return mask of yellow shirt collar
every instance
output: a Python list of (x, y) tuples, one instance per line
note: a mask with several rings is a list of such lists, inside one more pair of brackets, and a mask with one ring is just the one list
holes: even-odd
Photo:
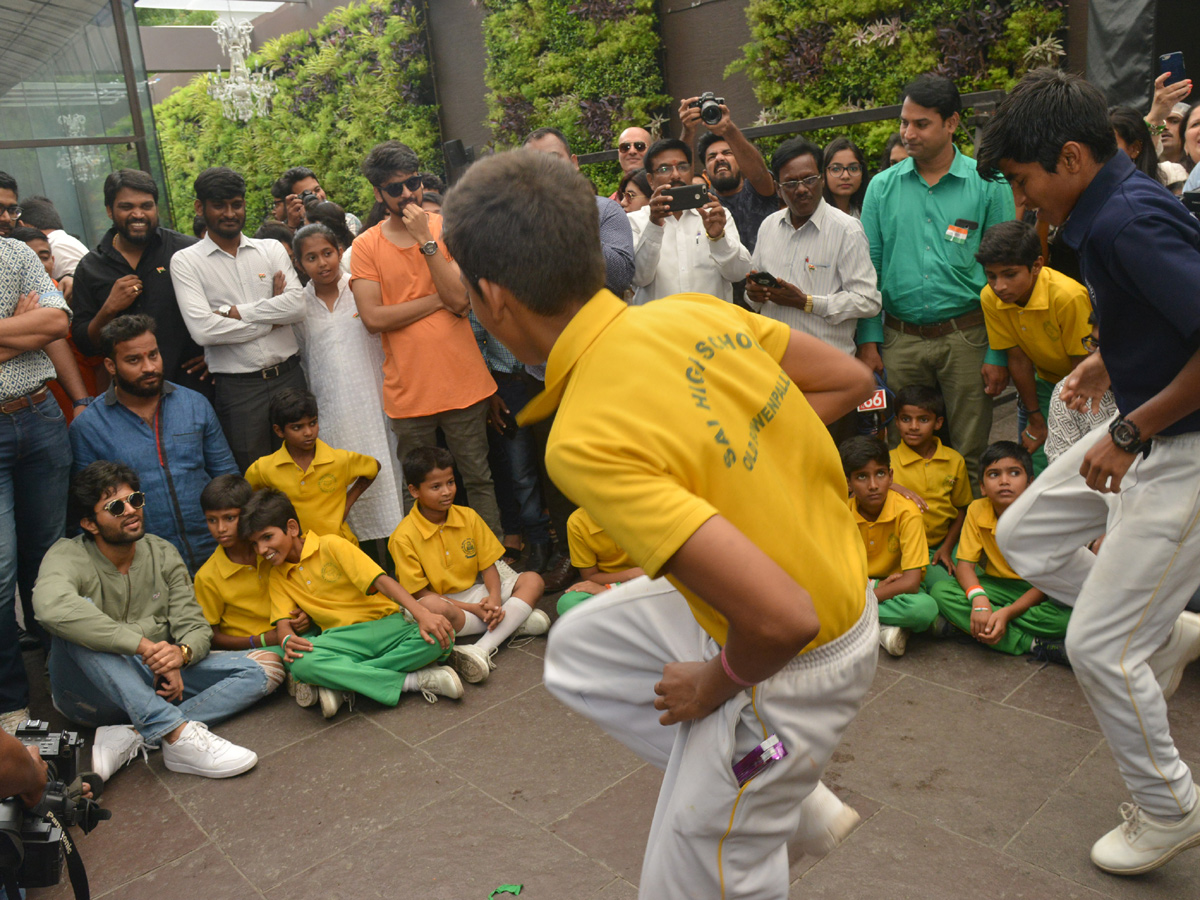
[[(907, 465), (917, 462), (926, 462), (927, 460), (902, 441), (893, 452), (896, 454), (897, 460), (901, 465)], [(949, 454), (939, 438), (934, 437), (937, 442), (934, 453), (930, 459), (934, 460), (949, 461)]]
[(465, 515), (460, 507), (453, 504), (447, 512), (447, 520), (440, 526), (430, 521), (420, 512), (419, 504), (415, 502), (408, 515), (412, 518), (415, 526), (422, 537), (427, 540), (437, 533), (440, 528), (457, 528), (464, 527), (466, 523)]
[(986, 501), (980, 504), (980, 509), (976, 523), (980, 529), (987, 530), (994, 533), (998, 522), (998, 517), (991, 501), (986, 498), (980, 498)]
[[(313, 460), (310, 464), (310, 468), (315, 468), (319, 465), (326, 465), (334, 462), (332, 449), (318, 438), (315, 444)], [(288, 451), (286, 445), (283, 445), (269, 457), (269, 464), (275, 467), (299, 467)]]
[(1046, 275), (1047, 270), (1043, 268), (1035, 282), (1029, 301), (1022, 307), (1016, 304), (1008, 303), (1000, 299), (989, 286), (985, 289), (991, 293), (996, 302), (997, 308), (1003, 310), (1023, 309), (1028, 310), (1048, 310), (1050, 305), (1049, 290), (1049, 279)]
[(871, 525), (890, 522), (896, 520), (900, 515), (898, 496), (894, 491), (889, 490), (879, 514), (875, 520), (866, 519), (859, 510), (857, 498), (851, 498), (851, 510), (857, 523), (865, 523)]
[[(215, 555), (216, 567), (219, 576), (224, 579), (228, 579), (239, 573), (245, 566), (237, 563), (230, 559), (224, 547), (218, 545)], [(250, 568), (256, 568), (260, 559), (256, 557), (256, 561)]]
[(570, 375), (576, 363), (600, 335), (621, 315), (629, 311), (627, 304), (606, 289), (602, 289), (582, 306), (561, 333), (552, 348), (547, 362), (545, 388), (522, 409), (517, 418), (520, 425), (527, 425), (547, 418), (555, 411), (560, 403)]

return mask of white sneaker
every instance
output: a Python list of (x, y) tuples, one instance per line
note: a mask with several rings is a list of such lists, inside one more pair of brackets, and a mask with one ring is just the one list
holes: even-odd
[(26, 707), (0, 714), (0, 729), (11, 735), (15, 735), (16, 730), (30, 718), (29, 709)]
[(1196, 788), (1197, 801), (1190, 812), (1179, 822), (1171, 824), (1164, 823), (1149, 816), (1134, 803), (1123, 803), (1120, 807), (1124, 822), (1106, 834), (1093, 845), (1091, 855), (1092, 862), (1106, 872), (1119, 875), (1139, 875), (1161, 866), (1186, 849), (1200, 845), (1200, 788)]
[(327, 719), (335, 716), (343, 704), (353, 699), (353, 693), (324, 687), (316, 687), (316, 692), (319, 698), (322, 714)]
[(513, 634), (514, 638), (530, 636), (539, 636), (544, 634), (550, 629), (550, 617), (542, 610), (534, 609), (526, 619)]
[(887, 626), (881, 625), (879, 629), (879, 636), (880, 644), (887, 653), (893, 657), (901, 657), (905, 652), (910, 630), (896, 626)]
[(462, 683), (454, 669), (448, 666), (429, 666), (416, 672), (418, 687), (427, 701), (431, 703), (437, 702), (437, 696), (444, 696), (454, 700), (463, 697), (463, 688)]
[(810, 856), (824, 856), (841, 843), (860, 822), (860, 816), (853, 808), (844, 803), (821, 781), (801, 804), (801, 823), (790, 843)]
[(1178, 688), (1186, 666), (1200, 657), (1200, 615), (1184, 610), (1174, 624), (1167, 642), (1150, 656), (1148, 662), (1162, 690), (1165, 699), (1169, 699)]
[(303, 708), (311, 707), (317, 703), (319, 699), (317, 686), (298, 681), (294, 681), (288, 686), (298, 705)]
[(487, 679), (491, 671), (490, 655), (487, 651), (473, 644), (457, 644), (452, 648), (449, 664), (461, 677), (463, 681), (473, 684), (481, 683)]
[(131, 725), (99, 726), (95, 732), (92, 750), (92, 769), (107, 783), (117, 771), (135, 758), (140, 750), (146, 756), (144, 740), (139, 732)]
[(187, 721), (174, 745), (163, 740), (162, 746), (163, 760), (167, 770), (213, 778), (232, 777), (246, 772), (257, 764), (258, 758), (254, 752), (234, 744), (210, 732), (206, 725), (197, 721)]

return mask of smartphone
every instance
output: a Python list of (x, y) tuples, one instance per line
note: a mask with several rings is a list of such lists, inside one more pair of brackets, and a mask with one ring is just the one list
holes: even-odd
[(519, 428), (516, 417), (511, 411), (504, 410), (499, 413), (503, 426), (501, 433), (503, 437), (509, 440), (514, 440), (517, 436)]
[(1169, 77), (1165, 80), (1165, 85), (1170, 85), (1187, 79), (1182, 52), (1176, 51), (1159, 56), (1160, 68), (1160, 73), (1169, 72)]
[(779, 285), (778, 279), (768, 272), (762, 271), (756, 271), (748, 275), (748, 279), (758, 285), (765, 287), (775, 287)]
[(707, 185), (703, 184), (690, 184), (665, 189), (663, 193), (670, 198), (670, 210), (674, 212), (700, 208), (710, 201), (711, 197)]

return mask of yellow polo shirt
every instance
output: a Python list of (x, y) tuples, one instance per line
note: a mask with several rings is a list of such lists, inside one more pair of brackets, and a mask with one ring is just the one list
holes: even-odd
[(1032, 361), (1039, 376), (1045, 381), (1056, 383), (1072, 371), (1069, 356), (1079, 357), (1086, 354), (1081, 339), (1090, 334), (1093, 327), (1087, 322), (1093, 308), (1086, 287), (1068, 276), (1043, 266), (1027, 304), (1023, 307), (1001, 301), (989, 286), (982, 288), (981, 299), (990, 346), (997, 351), (1019, 346)]
[[(846, 482), (833, 441), (802, 393), (779, 366), (792, 334), (786, 325), (703, 294), (681, 294), (632, 308), (604, 289), (584, 305), (559, 336), (548, 358), (545, 389), (524, 408), (518, 420), (528, 424), (557, 412), (545, 452), (549, 474), (566, 495), (587, 511), (650, 577), (657, 577), (677, 550), (713, 515), (722, 515), (781, 566), (812, 596), (821, 629), (806, 651), (840, 637), (858, 621), (865, 604), (866, 557), (846, 501)], [(720, 644), (726, 639), (727, 621), (696, 594), (672, 580), (687, 599), (698, 622)]]
[(374, 478), (379, 470), (379, 462), (372, 457), (331, 447), (318, 439), (316, 443), (314, 457), (308, 468), (303, 470), (294, 462), (285, 445), (274, 453), (256, 460), (246, 471), (246, 480), (256, 489), (270, 487), (282, 491), (292, 501), (304, 532), (320, 534), (336, 534), (357, 545), (357, 539), (344, 519), (347, 491), (358, 477)]
[(268, 586), (271, 565), (257, 556), (255, 565), (242, 565), (231, 561), (223, 547), (219, 546), (198, 571), (194, 580), (195, 595), (208, 623), (227, 635), (241, 637), (257, 636), (273, 628), (270, 617), (271, 608)]
[(308, 531), (305, 537), (299, 562), (282, 564), (271, 568), (269, 583), (272, 623), (290, 617), (293, 609), (300, 608), (324, 631), (332, 628), (376, 620), (400, 611), (400, 607), (388, 597), (374, 591), (375, 581), (385, 572), (354, 544), (336, 535), (318, 535)]
[(421, 512), (416, 502), (389, 538), (388, 548), (396, 569), (396, 579), (410, 594), (427, 587), (440, 594), (457, 593), (474, 585), (480, 572), (492, 565), (504, 555), (504, 547), (476, 512), (471, 508), (456, 505), (450, 506), (445, 523), (433, 524)]
[(996, 542), (995, 533), (998, 518), (990, 500), (985, 497), (972, 502), (967, 511), (957, 553), (958, 560), (979, 564), (982, 555), (986, 556), (985, 574), (993, 577), (1017, 580), (1023, 580), (1007, 563), (1000, 551)]
[(867, 555), (867, 571), (870, 578), (885, 578), (893, 574), (914, 569), (924, 570), (928, 564), (929, 554), (922, 517), (915, 503), (889, 489), (879, 516), (874, 521), (868, 520), (859, 512), (857, 498), (851, 497), (849, 504), (860, 533)]
[(581, 570), (594, 567), (603, 573), (612, 573), (635, 567), (635, 563), (625, 551), (616, 544), (583, 508), (578, 508), (569, 518), (566, 525), (571, 564)]
[(926, 539), (930, 546), (940, 545), (961, 508), (966, 507), (974, 500), (964, 459), (958, 452), (943, 445), (936, 437), (937, 446), (932, 457), (927, 460), (916, 451), (902, 443), (890, 452), (894, 482), (914, 492), (924, 500), (929, 509), (923, 514)]

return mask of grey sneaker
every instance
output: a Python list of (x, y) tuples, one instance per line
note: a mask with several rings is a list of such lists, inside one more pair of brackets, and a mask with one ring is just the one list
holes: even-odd
[(303, 708), (307, 708), (316, 704), (319, 700), (318, 689), (316, 686), (299, 681), (295, 681), (290, 684), (290, 692), (294, 697), (298, 705)]

